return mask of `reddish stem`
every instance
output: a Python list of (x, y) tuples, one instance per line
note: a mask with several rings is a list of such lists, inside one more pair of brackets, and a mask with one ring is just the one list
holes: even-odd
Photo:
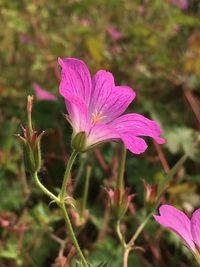
[(187, 89), (185, 89), (184, 92), (184, 94), (191, 107), (191, 109), (192, 109), (199, 124), (200, 124), (200, 108), (199, 103), (195, 96), (192, 94), (191, 90)]
[(128, 258), (130, 250), (129, 249), (125, 249), (124, 255), (123, 258), (123, 267), (128, 267)]
[(109, 172), (109, 167), (107, 163), (105, 161), (102, 155), (100, 150), (97, 148), (94, 152), (96, 157), (100, 164), (102, 168), (106, 173)]
[(154, 141), (153, 142), (158, 155), (160, 161), (166, 174), (168, 174), (170, 170), (170, 168), (167, 161), (162, 149), (161, 146)]

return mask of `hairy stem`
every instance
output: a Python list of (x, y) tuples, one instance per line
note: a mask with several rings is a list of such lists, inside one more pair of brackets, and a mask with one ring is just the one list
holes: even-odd
[(80, 212), (80, 216), (82, 219), (84, 211), (86, 208), (87, 201), (89, 189), (89, 184), (91, 173), (92, 168), (91, 166), (87, 166), (86, 171), (86, 175), (84, 187), (83, 196), (81, 208)]
[(62, 187), (61, 189), (61, 193), (59, 198), (57, 197), (46, 188), (40, 181), (38, 177), (37, 172), (33, 173), (32, 175), (36, 183), (41, 190), (52, 199), (54, 200), (61, 209), (63, 213), (64, 218), (66, 223), (67, 229), (68, 227), (69, 234), (73, 243), (77, 253), (83, 265), (83, 267), (89, 267), (85, 258), (81, 250), (77, 240), (68, 215), (65, 205), (65, 199), (67, 184), (71, 169), (78, 152), (74, 151), (73, 151), (69, 159), (64, 176), (63, 181)]
[(78, 170), (76, 176), (74, 180), (74, 182), (73, 186), (74, 190), (76, 189), (78, 184), (79, 184), (84, 168), (87, 160), (87, 154), (85, 153), (81, 154), (80, 153), (79, 165)]
[(77, 253), (80, 258), (83, 265), (83, 267), (89, 267), (85, 258), (81, 250), (77, 240), (68, 215), (65, 205), (65, 199), (67, 187), (68, 180), (72, 167), (77, 155), (78, 155), (78, 152), (74, 150), (71, 155), (68, 161), (68, 163), (65, 172), (62, 185), (60, 197), (60, 201), (58, 205), (59, 205), (63, 213), (66, 224), (68, 231)]
[(41, 190), (53, 200), (57, 203), (59, 203), (59, 201), (60, 201), (58, 197), (57, 197), (44, 186), (40, 181), (38, 177), (37, 172), (34, 172), (32, 175), (33, 178), (35, 182)]
[(83, 267), (89, 267), (89, 266), (81, 250), (77, 240), (73, 229), (71, 224), (69, 216), (65, 207), (65, 203), (60, 203), (60, 205), (59, 205), (63, 213), (64, 218), (66, 223), (67, 228), (69, 232), (69, 234), (74, 245), (76, 249), (76, 251), (81, 260), (81, 261), (83, 265)]
[(150, 213), (149, 213), (142, 223), (141, 223), (132, 237), (129, 242), (128, 245), (131, 246), (133, 245), (140, 234), (146, 225), (153, 214), (154, 214), (155, 210), (155, 209)]
[(66, 168), (64, 176), (61, 190), (60, 199), (61, 202), (64, 202), (66, 194), (67, 186), (68, 181), (71, 170), (72, 167), (76, 157), (78, 154), (78, 152), (74, 150), (71, 155), (68, 161), (67, 167)]

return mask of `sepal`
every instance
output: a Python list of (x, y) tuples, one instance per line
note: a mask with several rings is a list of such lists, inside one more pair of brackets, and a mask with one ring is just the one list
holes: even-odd
[(86, 133), (84, 132), (79, 132), (79, 133), (75, 135), (72, 139), (72, 145), (73, 149), (79, 152), (84, 152), (86, 145)]

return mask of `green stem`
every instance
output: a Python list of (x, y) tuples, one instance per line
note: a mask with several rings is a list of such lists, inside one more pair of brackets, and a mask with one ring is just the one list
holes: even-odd
[(68, 228), (69, 234), (76, 249), (76, 251), (81, 260), (83, 267), (89, 267), (85, 258), (81, 250), (77, 240), (71, 224), (70, 219), (68, 215), (67, 211), (65, 207), (65, 199), (67, 187), (68, 180), (73, 164), (78, 153), (76, 150), (73, 150), (73, 151), (68, 161), (68, 162), (64, 176), (61, 190), (60, 199), (59, 203), (58, 204), (63, 212), (63, 213), (67, 228)]
[(91, 166), (87, 166), (86, 171), (86, 176), (84, 188), (82, 203), (80, 212), (80, 216), (82, 219), (84, 211), (86, 209), (86, 205), (88, 196), (89, 186), (89, 182), (91, 174), (92, 167)]
[(35, 182), (42, 191), (57, 203), (59, 203), (59, 201), (60, 201), (58, 197), (57, 197), (52, 193), (44, 186), (43, 185), (40, 181), (38, 177), (37, 172), (36, 172), (32, 174), (33, 178), (34, 178)]
[(122, 234), (120, 228), (120, 220), (117, 220), (116, 229), (117, 234), (120, 241), (124, 249), (127, 247), (125, 246), (127, 246)]
[(69, 234), (74, 245), (76, 249), (76, 251), (81, 260), (84, 267), (89, 267), (89, 266), (81, 250), (73, 230), (68, 214), (64, 203), (60, 203), (60, 208), (62, 209), (64, 217), (69, 233)]
[(134, 234), (130, 240), (128, 244), (128, 246), (133, 246), (136, 240), (146, 225), (151, 217), (154, 213), (156, 208), (154, 209), (153, 210), (153, 211), (147, 215), (147, 216), (144, 220), (139, 226)]
[(78, 154), (79, 153), (75, 150), (73, 150), (73, 151), (68, 161), (68, 162), (65, 172), (62, 185), (60, 197), (60, 201), (63, 202), (64, 202), (66, 194), (67, 185), (68, 181), (72, 166), (76, 157)]
[(119, 165), (119, 169), (117, 183), (117, 187), (120, 191), (120, 202), (122, 197), (122, 196), (124, 192), (124, 176), (125, 166), (126, 158), (127, 150), (124, 145), (123, 145), (121, 153), (120, 163)]
[(61, 209), (63, 213), (67, 228), (68, 228), (69, 234), (76, 249), (77, 253), (81, 260), (83, 265), (83, 267), (89, 267), (85, 258), (80, 248), (71, 224), (67, 211), (65, 207), (65, 199), (67, 184), (71, 169), (74, 161), (78, 153), (79, 152), (73, 151), (69, 159), (66, 169), (62, 185), (60, 198), (57, 197), (46, 188), (40, 181), (38, 177), (36, 171), (34, 174), (33, 172), (33, 177), (36, 183), (44, 193), (54, 200)]
[(84, 153), (79, 155), (81, 156), (80, 157), (79, 162), (80, 162), (76, 177), (75, 176), (74, 182), (74, 186), (73, 184), (74, 191), (77, 187), (77, 185), (78, 185), (82, 174), (87, 160), (87, 156), (86, 155), (88, 154)]

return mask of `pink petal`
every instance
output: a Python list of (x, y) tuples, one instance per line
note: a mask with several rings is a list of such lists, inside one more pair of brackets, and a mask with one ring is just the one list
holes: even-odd
[(99, 142), (110, 141), (121, 138), (120, 137), (119, 135), (111, 126), (104, 124), (95, 124), (91, 129), (89, 135), (87, 139), (87, 146), (90, 146)]
[(88, 109), (84, 101), (76, 96), (66, 95), (66, 97), (65, 101), (66, 105), (69, 115), (70, 122), (73, 128), (75, 134), (79, 132), (83, 131), (87, 133), (89, 131), (90, 123)]
[(126, 134), (121, 134), (120, 136), (121, 138), (124, 143), (125, 147), (133, 153), (136, 154), (140, 154), (144, 152), (147, 148), (147, 145), (145, 141), (141, 138), (135, 136), (131, 136)]
[(90, 101), (91, 93), (91, 77), (88, 69), (84, 62), (80, 60), (73, 58), (67, 58), (63, 59), (59, 58), (58, 61), (62, 69), (60, 86), (59, 87), (60, 93), (65, 99), (66, 97), (67, 96), (72, 95), (78, 97), (88, 105)]
[(53, 101), (57, 101), (58, 100), (57, 97), (45, 90), (39, 85), (35, 82), (32, 83), (34, 84), (32, 84), (36, 94), (36, 98), (39, 100)]
[(154, 218), (157, 222), (173, 231), (174, 232), (183, 239), (192, 251), (195, 251), (195, 247), (190, 229), (190, 221), (188, 217), (181, 211), (172, 206), (168, 205), (162, 205), (159, 209), (159, 211), (160, 215), (155, 215)]
[(189, 7), (189, 1), (187, 0), (171, 0), (171, 3), (177, 6), (183, 10), (187, 10)]
[(161, 133), (161, 131), (160, 126), (154, 121), (149, 119), (139, 114), (133, 113), (131, 114), (127, 114), (120, 117), (119, 117), (110, 123), (110, 125), (114, 127), (120, 134), (127, 134), (135, 136), (148, 136), (153, 138), (157, 143), (162, 144), (166, 141), (158, 135), (162, 134)]
[(107, 29), (108, 34), (109, 34), (112, 39), (117, 41), (118, 40), (122, 38), (123, 36), (124, 35), (113, 26), (109, 26)]
[(103, 70), (99, 70), (95, 75), (92, 80), (92, 90), (91, 101), (89, 109), (90, 109), (91, 113), (96, 112), (100, 112), (102, 107), (106, 104), (110, 96), (112, 90), (114, 86), (114, 80), (113, 75), (109, 72)]
[(128, 107), (135, 97), (136, 95), (132, 88), (131, 88), (127, 86), (115, 86), (112, 91), (110, 96), (106, 104), (102, 107), (101, 111), (104, 115), (105, 113), (105, 119), (102, 121), (108, 123), (110, 122), (121, 115), (121, 114), (125, 112), (125, 111)]
[(115, 86), (114, 81), (113, 75), (109, 72), (108, 72), (102, 70), (97, 72), (93, 79), (93, 88), (91, 100), (90, 109), (91, 114), (94, 113), (99, 113), (102, 118), (100, 122), (107, 123), (111, 121), (119, 116), (124, 112), (135, 97), (135, 93), (130, 87), (126, 86)]
[(193, 239), (193, 240), (199, 248), (200, 246), (200, 208), (198, 209), (192, 214), (191, 223), (191, 231)]

